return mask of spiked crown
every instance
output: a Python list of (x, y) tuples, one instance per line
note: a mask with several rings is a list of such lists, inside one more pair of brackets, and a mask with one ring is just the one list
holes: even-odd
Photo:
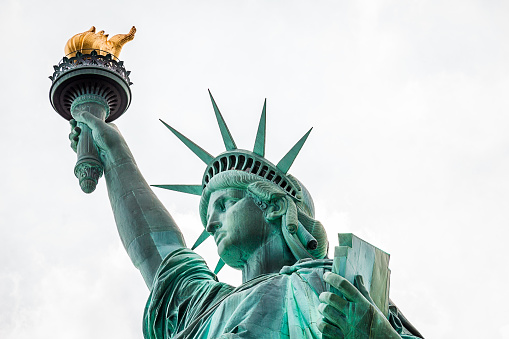
[(240, 170), (254, 174), (277, 185), (295, 199), (300, 200), (298, 193), (299, 191), (286, 176), (289, 169), (300, 151), (312, 129), (312, 128), (304, 135), (276, 165), (264, 158), (265, 152), (266, 108), (266, 100), (264, 104), (261, 117), (259, 124), (253, 151), (238, 149), (210, 91), (209, 93), (225, 146), (227, 151), (222, 153), (218, 156), (214, 157), (168, 124), (161, 120), (161, 122), (207, 165), (206, 169), (203, 176), (201, 185), (153, 185), (153, 186), (186, 193), (200, 195), (212, 177), (219, 173), (230, 170)]
[[(153, 186), (175, 191), (197, 195), (201, 195), (207, 185), (214, 176), (220, 173), (232, 170), (241, 171), (253, 174), (276, 185), (284, 191), (289, 196), (298, 201), (302, 201), (302, 193), (301, 189), (295, 181), (288, 178), (287, 173), (308, 137), (312, 128), (300, 139), (276, 165), (264, 158), (265, 152), (266, 112), (266, 99), (264, 103), (254, 145), (253, 151), (238, 149), (233, 138), (215, 101), (209, 90), (209, 94), (215, 114), (226, 149), (226, 151), (215, 157), (210, 154), (171, 126), (161, 120), (162, 123), (207, 165), (202, 179), (202, 183), (197, 185), (151, 185)], [(191, 249), (195, 249), (210, 235), (205, 229)], [(220, 260), (215, 270), (216, 275), (224, 265), (224, 262)]]

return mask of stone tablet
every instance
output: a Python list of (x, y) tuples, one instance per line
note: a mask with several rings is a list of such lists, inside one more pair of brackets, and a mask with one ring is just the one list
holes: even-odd
[[(390, 270), (388, 267), (390, 255), (367, 242), (350, 233), (338, 233), (339, 246), (335, 247), (333, 266), (332, 272), (339, 274), (345, 278), (353, 284), (355, 276), (359, 275), (363, 276), (364, 284), (375, 304), (384, 315), (388, 316), (390, 277)], [(330, 291), (339, 294), (341, 293), (332, 287)]]

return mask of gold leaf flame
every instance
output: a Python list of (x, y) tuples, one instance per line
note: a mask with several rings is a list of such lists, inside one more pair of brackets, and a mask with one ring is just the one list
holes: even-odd
[(104, 34), (104, 29), (96, 34), (96, 29), (93, 25), (89, 30), (75, 35), (69, 39), (65, 46), (64, 50), (67, 57), (73, 57), (78, 52), (85, 54), (89, 54), (94, 50), (96, 50), (98, 54), (104, 55), (111, 54), (118, 59), (119, 55), (124, 44), (134, 39), (136, 29), (134, 25), (128, 34), (118, 34), (112, 37), (108, 40), (108, 34)]

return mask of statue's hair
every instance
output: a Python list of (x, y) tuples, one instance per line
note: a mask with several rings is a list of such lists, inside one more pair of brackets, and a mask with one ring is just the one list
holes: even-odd
[(321, 259), (327, 255), (328, 247), (327, 235), (323, 226), (320, 222), (314, 219), (314, 206), (310, 194), (300, 182), (290, 174), (286, 176), (299, 190), (294, 198), (290, 196), (277, 185), (256, 175), (242, 171), (230, 170), (225, 172), (219, 173), (212, 178), (202, 193), (200, 204), (200, 215), (203, 225), (207, 226), (207, 211), (211, 193), (220, 190), (230, 188), (244, 190), (254, 199), (256, 204), (264, 211), (271, 205), (286, 209), (286, 213), (281, 217), (281, 225), (284, 238), (294, 256), (298, 259), (310, 258)]

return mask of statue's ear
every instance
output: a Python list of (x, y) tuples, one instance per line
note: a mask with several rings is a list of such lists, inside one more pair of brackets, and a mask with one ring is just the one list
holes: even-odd
[(283, 197), (279, 197), (268, 206), (265, 212), (265, 218), (269, 221), (273, 221), (285, 215), (288, 209), (288, 204), (287, 200)]

